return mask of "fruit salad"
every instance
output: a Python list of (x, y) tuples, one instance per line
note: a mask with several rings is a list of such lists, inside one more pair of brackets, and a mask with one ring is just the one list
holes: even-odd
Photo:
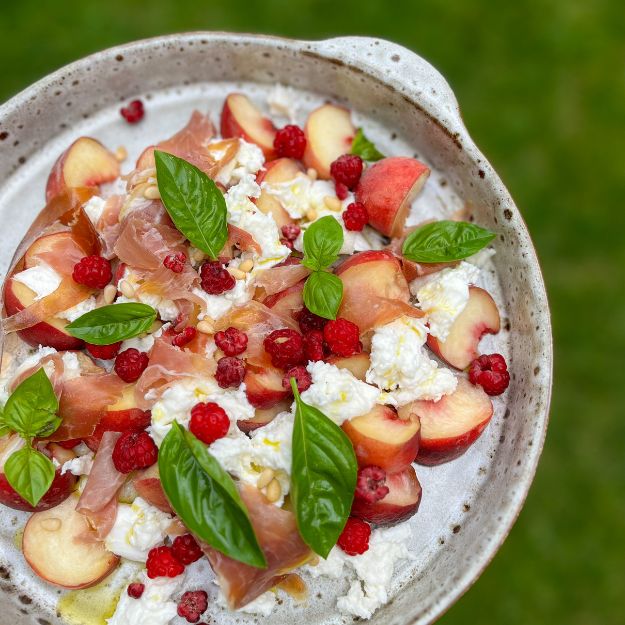
[[(279, 86), (270, 102), (254, 102), (243, 92), (227, 95), (221, 111), (195, 112), (172, 138), (145, 136), (145, 150), (131, 163), (124, 147), (113, 152), (93, 137), (78, 137), (55, 162), (45, 187), (46, 205), (23, 240), (4, 283), (4, 349), (0, 390), (0, 503), (29, 513), (22, 539), (23, 556), (36, 575), (51, 585), (75, 591), (93, 586), (124, 569), (124, 586), (108, 625), (157, 625), (206, 622), (225, 609), (269, 616), (286, 594), (296, 603), (312, 599), (307, 590), (319, 578), (350, 581), (333, 603), (340, 613), (367, 619), (390, 598), (393, 577), (412, 557), (409, 546), (422, 494), (418, 470), (451, 461), (468, 451), (494, 415), (491, 397), (505, 392), (510, 378), (504, 356), (480, 351), (481, 336), (500, 331), (500, 313), (492, 296), (478, 284), (496, 234), (458, 215), (405, 226), (414, 201), (428, 182), (430, 167), (409, 155), (383, 155), (347, 108), (327, 102), (299, 121), (289, 108), (288, 90)], [(150, 107), (137, 99), (122, 109), (118, 124), (140, 124)]]

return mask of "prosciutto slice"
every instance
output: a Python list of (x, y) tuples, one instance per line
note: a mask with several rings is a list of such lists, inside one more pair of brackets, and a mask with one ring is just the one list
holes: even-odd
[(263, 272), (257, 279), (257, 285), (264, 288), (266, 295), (272, 295), (282, 291), (296, 284), (307, 277), (312, 271), (299, 263), (294, 264), (284, 264), (273, 267)]

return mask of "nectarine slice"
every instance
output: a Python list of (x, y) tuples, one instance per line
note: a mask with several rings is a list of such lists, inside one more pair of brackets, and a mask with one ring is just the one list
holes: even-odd
[(369, 354), (362, 352), (349, 357), (330, 356), (327, 360), (327, 362), (339, 368), (346, 369), (352, 373), (356, 378), (366, 383), (366, 373), (370, 366), (370, 361)]
[[(265, 171), (261, 170), (257, 176), (257, 182), (259, 185), (264, 182), (270, 184), (287, 182), (293, 180), (297, 175), (303, 171), (302, 167), (297, 161), (287, 158), (279, 158), (267, 164)], [(261, 190), (261, 195), (256, 201), (256, 205), (264, 214), (271, 214), (279, 227), (291, 223), (293, 221), (278, 199), (273, 195), (269, 193), (265, 190)]]

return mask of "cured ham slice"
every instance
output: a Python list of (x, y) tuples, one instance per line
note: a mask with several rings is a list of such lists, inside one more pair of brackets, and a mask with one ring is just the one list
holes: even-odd
[(257, 279), (257, 285), (263, 288), (268, 296), (278, 293), (296, 284), (308, 276), (312, 271), (298, 262), (296, 263), (284, 263), (268, 269), (260, 274)]
[(138, 473), (133, 482), (133, 485), (139, 496), (152, 505), (162, 511), (167, 513), (174, 514), (165, 494), (159, 477), (158, 464), (151, 467)]
[(244, 252), (250, 252), (252, 251), (258, 254), (261, 254), (262, 250), (259, 244), (258, 244), (250, 233), (231, 224), (228, 224), (228, 239), (226, 245), (227, 248), (229, 248), (227, 256), (232, 258), (232, 246)]
[(103, 244), (102, 255), (108, 259), (112, 259), (115, 255), (114, 251), (114, 247), (121, 232), (120, 212), (123, 205), (124, 197), (119, 195), (113, 195), (107, 199), (102, 214), (97, 222), (96, 227), (100, 234)]
[(302, 540), (298, 531), (295, 518), (292, 512), (277, 507), (269, 502), (257, 489), (244, 484), (239, 491), (246, 506), (258, 540), (268, 564), (266, 569), (255, 568), (232, 559), (204, 544), (203, 548), (218, 579), (220, 587), (231, 609), (241, 608), (280, 582), (285, 575), (309, 559), (312, 553)]

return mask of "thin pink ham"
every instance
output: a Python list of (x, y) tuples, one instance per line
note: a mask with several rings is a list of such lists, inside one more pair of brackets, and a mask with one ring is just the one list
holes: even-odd
[(293, 264), (282, 264), (271, 268), (261, 273), (257, 280), (257, 285), (264, 288), (266, 295), (272, 295), (293, 286), (308, 276), (312, 271), (299, 263)]
[(226, 245), (230, 252), (227, 257), (231, 257), (232, 246), (244, 252), (252, 251), (260, 254), (262, 250), (259, 244), (258, 244), (250, 233), (231, 224), (228, 224), (228, 239)]
[(138, 472), (133, 481), (133, 485), (139, 496), (152, 505), (162, 511), (167, 513), (174, 514), (165, 494), (160, 479), (158, 469), (158, 465), (154, 465), (146, 470)]
[(114, 195), (107, 199), (102, 213), (96, 225), (101, 237), (103, 245), (102, 255), (108, 259), (112, 259), (115, 255), (114, 251), (114, 247), (121, 232), (121, 224), (119, 220), (120, 212), (123, 205), (124, 196)]

